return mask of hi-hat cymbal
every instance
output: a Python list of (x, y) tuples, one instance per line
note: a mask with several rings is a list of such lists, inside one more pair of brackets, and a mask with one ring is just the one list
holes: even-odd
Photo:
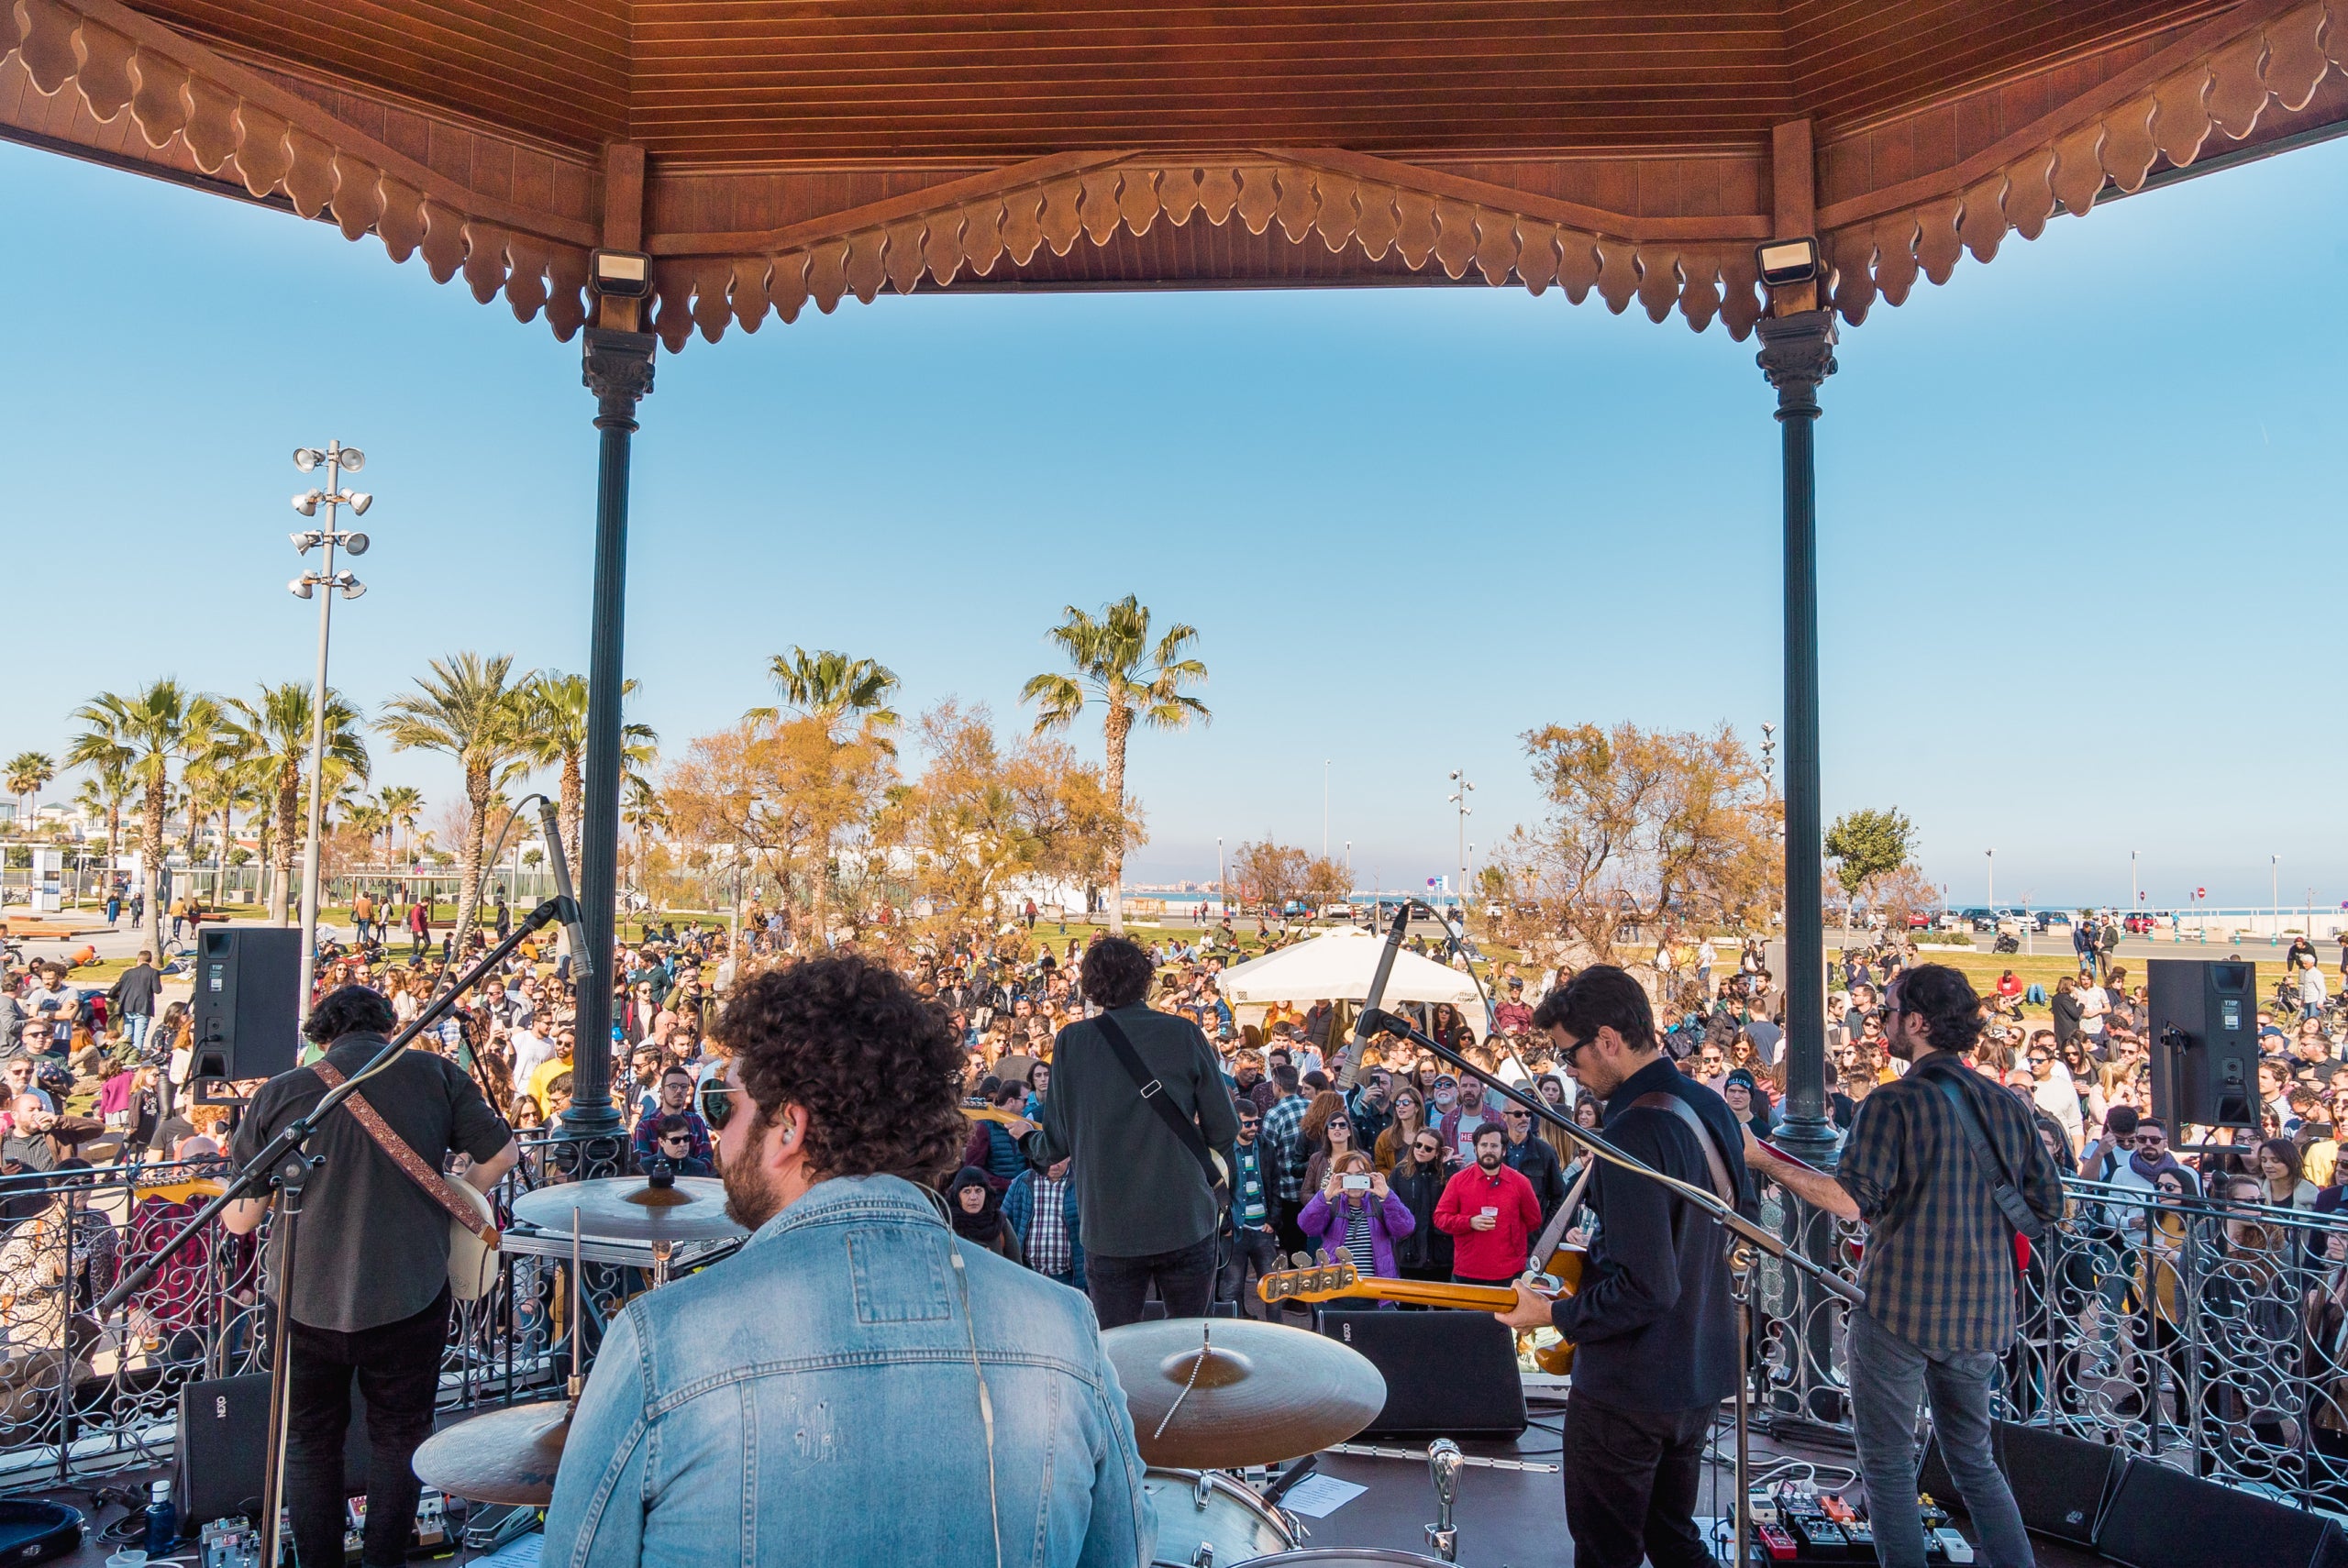
[(678, 1242), (743, 1236), (748, 1231), (725, 1215), (723, 1182), (710, 1177), (678, 1177), (667, 1186), (640, 1176), (546, 1186), (519, 1197), (513, 1206), (515, 1220), (550, 1232), (569, 1233), (574, 1209), (578, 1210), (580, 1235), (592, 1240)]
[(544, 1506), (550, 1501), (570, 1421), (569, 1401), (557, 1399), (495, 1409), (447, 1427), (419, 1445), (413, 1457), (414, 1471), (427, 1485), (450, 1495), (476, 1502), (515, 1506)]
[(1125, 1393), (1141, 1455), (1152, 1467), (1230, 1468), (1285, 1462), (1346, 1441), (1368, 1427), (1384, 1407), (1387, 1390), (1382, 1375), (1369, 1360), (1335, 1340), (1298, 1329), (1247, 1320), (1183, 1319), (1143, 1321), (1103, 1331), (1101, 1340)]

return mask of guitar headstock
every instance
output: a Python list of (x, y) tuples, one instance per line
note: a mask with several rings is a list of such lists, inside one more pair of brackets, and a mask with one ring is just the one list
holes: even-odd
[(1360, 1280), (1360, 1275), (1347, 1255), (1333, 1255), (1324, 1249), (1313, 1259), (1301, 1253), (1294, 1255), (1290, 1268), (1266, 1273), (1257, 1283), (1259, 1298), (1269, 1304), (1284, 1300), (1318, 1301), (1344, 1296)]

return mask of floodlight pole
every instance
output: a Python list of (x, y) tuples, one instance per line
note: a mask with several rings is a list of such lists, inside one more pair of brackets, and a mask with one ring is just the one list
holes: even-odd
[[(336, 568), (336, 551), (346, 538), (339, 529), (339, 507), (350, 500), (340, 488), (347, 452), (336, 439), (321, 454), (312, 450), (296, 462), (322, 460), (328, 479), (323, 492), (312, 491), (307, 499), (312, 508), (322, 503), (327, 509), (327, 524), (313, 536), (322, 550), (322, 569), (297, 580), (296, 588), (306, 582), (319, 602), (319, 614), (308, 761), (309, 779), (300, 913), (300, 944), (297, 982), (297, 1018), (307, 1018), (315, 987), (316, 934), (320, 902), (320, 868), (323, 804), (323, 768), (328, 682), (331, 605), (338, 592), (353, 594), (360, 591), (356, 582), (346, 584)], [(347, 463), (355, 471), (364, 459), (350, 452)], [(368, 498), (360, 495), (353, 510), (363, 513)], [(364, 548), (365, 539), (358, 537), (354, 548)]]
[(1778, 1141), (1791, 1153), (1815, 1164), (1832, 1164), (1838, 1140), (1827, 1111), (1824, 1051), (1824, 947), (1822, 902), (1822, 853), (1820, 800), (1820, 727), (1814, 425), (1819, 415), (1818, 387), (1835, 369), (1836, 327), (1832, 309), (1813, 308), (1762, 317), (1757, 326), (1763, 346), (1756, 361), (1779, 397), (1776, 415), (1782, 432), (1784, 589), (1785, 832), (1787, 1099)]
[(589, 954), (573, 955), (574, 967), (587, 958), (592, 971), (576, 991), (573, 1103), (563, 1118), (565, 1135), (575, 1140), (615, 1139), (626, 1132), (611, 1097), (613, 965), (622, 756), (623, 646), (631, 438), (637, 427), (636, 406), (652, 389), (657, 337), (648, 333), (590, 326), (585, 331), (583, 382), (596, 397), (600, 445), (587, 723), (577, 886), (581, 922)]

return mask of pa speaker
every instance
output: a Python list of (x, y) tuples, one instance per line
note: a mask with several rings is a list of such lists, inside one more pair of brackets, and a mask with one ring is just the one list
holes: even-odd
[[(183, 1392), (177, 1431), (175, 1496), (183, 1532), (193, 1536), (204, 1522), (238, 1516), (257, 1519), (261, 1515), (270, 1395), (270, 1375), (260, 1373), (189, 1384)], [(369, 1451), (365, 1402), (354, 1385), (344, 1452), (345, 1492), (351, 1496), (366, 1490)]]
[(2150, 1070), (2154, 1114), (2165, 1120), (2174, 1141), (2182, 1123), (2254, 1129), (2259, 1125), (2256, 1073), (2258, 1055), (2255, 966), (2246, 962), (2155, 958), (2148, 961), (2148, 1021), (2152, 1052)]
[[(2034, 1532), (2085, 1546), (2093, 1545), (2128, 1459), (2123, 1451), (2040, 1428), (2000, 1421), (1992, 1422), (1992, 1460), (2007, 1481), (2026, 1528)], [(1919, 1475), (1919, 1489), (1956, 1511), (1965, 1512), (1964, 1501), (1947, 1470), (1936, 1432), (1928, 1444)]]
[(301, 933), (298, 928), (252, 927), (199, 927), (194, 973), (192, 1078), (237, 1079), (266, 1078), (294, 1068), (300, 1042), (299, 967)]
[(1489, 1313), (1459, 1310), (1401, 1311), (1374, 1310), (1323, 1310), (1315, 1315), (1319, 1331), (1362, 1353), (1384, 1375), (1388, 1401), (1365, 1436), (1515, 1438), (1529, 1423), (1512, 1333)]
[(2232, 1486), (2208, 1481), (2146, 1459), (2128, 1463), (2096, 1548), (2106, 1557), (2129, 1568), (2233, 1568), (2247, 1562), (2261, 1568), (2339, 1568), (2348, 1555), (2339, 1526), (2331, 1520)]

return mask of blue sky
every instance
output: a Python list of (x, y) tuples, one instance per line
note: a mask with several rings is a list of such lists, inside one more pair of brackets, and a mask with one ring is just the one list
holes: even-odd
[[(1550, 721), (1756, 728), (1780, 710), (1778, 433), (1749, 344), (1508, 289), (894, 298), (663, 356), (637, 448), (628, 659), (646, 719), (673, 745), (767, 700), (766, 657), (794, 643), (877, 657), (904, 676), (909, 712), (950, 693), (1016, 723), (1019, 684), (1055, 661), (1042, 636), (1068, 602), (1092, 608), (1126, 592), (1201, 629), (1212, 727), (1136, 740), (1130, 779), (1151, 820), (1134, 877), (1213, 876), (1217, 835), (1321, 845), (1326, 757), (1331, 849), (1350, 839), (1359, 883), (1406, 886), (1456, 863), (1447, 771), (1468, 770), (1479, 846), (1537, 810), (1519, 735)], [(2126, 900), (2132, 848), (2153, 899), (2265, 903), (2275, 854), (2287, 901), (2348, 898), (2348, 849), (2327, 816), (2348, 747), (2327, 696), (2345, 557), (2338, 462), (2348, 435), (2348, 142), (2334, 142), (2066, 217), (1845, 335), (1820, 435), (1825, 804), (1899, 806), (1919, 823), (1923, 867), (1969, 903), (1994, 845), (1999, 900)], [(10, 587), (0, 752), (61, 748), (76, 702), (166, 673), (229, 694), (310, 672), (315, 611), (289, 596), (294, 447), (338, 437), (370, 453), (369, 596), (337, 612), (336, 684), (371, 708), (437, 656), (469, 647), (574, 671), (585, 666), (593, 441), (576, 348), (318, 224), (0, 144), (0, 285), (14, 303), (17, 373), (0, 386), (0, 531)], [(446, 795), (456, 780), (436, 759), (379, 751), (377, 777)]]

